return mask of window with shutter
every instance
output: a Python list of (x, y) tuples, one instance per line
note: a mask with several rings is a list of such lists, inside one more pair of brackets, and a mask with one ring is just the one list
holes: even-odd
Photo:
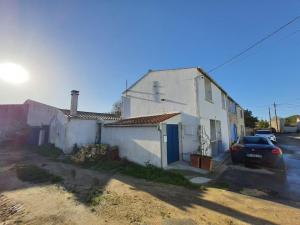
[(226, 107), (226, 98), (224, 93), (221, 93), (222, 103), (222, 109), (224, 109), (225, 111)]
[(212, 92), (211, 81), (206, 78), (205, 79), (205, 99), (210, 102), (212, 102)]

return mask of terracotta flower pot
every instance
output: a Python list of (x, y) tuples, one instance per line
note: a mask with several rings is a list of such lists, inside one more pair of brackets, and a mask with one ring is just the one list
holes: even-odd
[(117, 148), (112, 149), (110, 150), (110, 154), (108, 155), (110, 155), (110, 159), (113, 160), (119, 160), (120, 159), (119, 156), (119, 152)]
[(200, 168), (201, 164), (201, 156), (198, 154), (191, 154), (190, 157), (191, 164), (193, 167)]
[(212, 157), (208, 156), (201, 156), (201, 168), (209, 171), (212, 169)]

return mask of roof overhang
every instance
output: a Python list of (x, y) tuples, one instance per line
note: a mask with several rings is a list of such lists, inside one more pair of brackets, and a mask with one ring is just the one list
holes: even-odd
[(175, 113), (169, 113), (154, 115), (146, 116), (134, 117), (117, 121), (116, 122), (104, 124), (105, 127), (153, 127), (157, 126), (161, 123), (170, 119), (176, 116), (182, 114), (178, 112)]

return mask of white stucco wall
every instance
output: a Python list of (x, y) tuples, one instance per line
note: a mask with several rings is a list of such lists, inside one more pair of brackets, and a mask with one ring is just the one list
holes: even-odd
[(27, 100), (24, 104), (29, 106), (28, 107), (27, 124), (30, 126), (36, 126), (49, 125), (49, 142), (53, 144), (57, 147), (61, 149), (65, 152), (66, 147), (66, 140), (67, 126), (68, 120), (62, 111), (52, 106), (51, 106), (31, 100)]
[[(188, 114), (196, 116), (195, 101), (195, 92), (193, 79), (199, 74), (195, 68), (189, 69), (170, 70), (162, 71), (152, 71), (142, 79), (125, 94), (123, 96), (123, 118), (133, 117), (174, 112), (180, 112), (182, 111)], [(152, 86), (157, 80), (157, 90)], [(160, 100), (165, 98), (165, 101)]]
[(193, 152), (197, 151), (197, 150), (199, 146), (199, 140), (198, 136), (197, 131), (199, 124), (199, 118), (185, 113), (181, 113), (181, 126), (179, 127), (181, 131), (181, 136), (180, 136), (182, 144), (182, 159), (186, 161), (190, 161), (190, 154)]
[[(194, 151), (198, 148), (199, 144), (197, 136), (197, 129), (199, 122), (199, 117), (197, 116), (196, 101), (196, 95), (194, 78), (200, 74), (195, 67), (189, 69), (170, 70), (162, 71), (153, 71), (142, 79), (129, 91), (123, 95), (123, 117), (125, 118), (174, 112), (182, 112), (180, 121), (183, 125), (180, 127), (181, 137), (180, 139), (181, 143), (182, 158), (188, 160), (189, 158), (189, 153)], [(158, 89), (153, 88), (154, 82), (158, 82)]]
[[(222, 141), (224, 151), (229, 149), (229, 135), (227, 110), (222, 108), (222, 100), (221, 91), (216, 85), (212, 83), (212, 90), (213, 104), (205, 100), (204, 76), (195, 68), (189, 69), (185, 69), (158, 71), (152, 71), (142, 79), (126, 93), (123, 96), (123, 117), (126, 118), (139, 116), (152, 115), (173, 112), (181, 112), (181, 122), (182, 126), (181, 137), (183, 160), (189, 160), (190, 153), (195, 151), (199, 148), (198, 128), (200, 123), (204, 128), (209, 137), (210, 135), (210, 119), (221, 121)], [(165, 98), (165, 101), (160, 100)]]
[[(228, 150), (229, 148), (229, 140), (228, 121), (227, 110), (222, 108), (222, 100), (221, 91), (215, 84), (211, 83), (212, 89), (212, 102), (206, 101), (205, 96), (204, 78), (205, 77), (201, 76), (197, 78), (198, 80), (199, 89), (198, 93), (199, 97), (198, 99), (199, 103), (200, 117), (200, 122), (203, 127), (204, 127), (206, 135), (207, 134), (210, 138), (210, 120), (217, 120), (221, 121), (221, 127), (223, 150)], [(209, 150), (209, 154), (211, 154), (211, 147)]]
[(50, 106), (37, 102), (31, 100), (27, 100), (24, 104), (27, 104), (28, 106), (28, 110), (27, 123), (29, 126), (33, 126), (50, 125), (51, 121), (55, 118), (58, 113), (60, 113), (62, 112), (58, 109), (52, 106)]
[(102, 123), (100, 124), (114, 122), (110, 120), (86, 120), (82, 119), (74, 118), (69, 119), (62, 111), (54, 107), (30, 100), (26, 100), (25, 104), (28, 105), (28, 109), (27, 124), (31, 126), (49, 125), (49, 142), (55, 144), (55, 146), (61, 149), (66, 153), (70, 153), (73, 149), (74, 144), (77, 144), (79, 147), (85, 145), (90, 144), (94, 144), (96, 140), (98, 132), (98, 123)]
[(103, 127), (102, 138), (102, 142), (111, 145), (116, 145), (119, 147), (119, 151), (120, 157), (125, 158), (138, 164), (143, 165), (148, 162), (158, 167), (161, 167), (161, 160), (160, 133), (157, 126), (153, 127)]
[(95, 120), (89, 120), (71, 119), (66, 125), (66, 135), (64, 152), (66, 153), (70, 153), (73, 149), (74, 144), (78, 144), (78, 147), (89, 144), (94, 144), (96, 140), (96, 136), (98, 127), (98, 122)]
[(66, 125), (68, 121), (67, 117), (61, 112), (57, 114), (56, 115), (52, 120), (50, 123), (49, 136), (49, 142), (53, 144), (64, 151), (65, 149), (66, 131)]
[(290, 126), (284, 126), (283, 128), (283, 132), (286, 133), (296, 133), (298, 129), (297, 126), (292, 127)]

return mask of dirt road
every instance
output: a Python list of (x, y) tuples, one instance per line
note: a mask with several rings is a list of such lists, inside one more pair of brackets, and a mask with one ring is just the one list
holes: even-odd
[[(0, 224), (105, 224), (193, 224), (295, 224), (299, 224), (300, 218), (300, 210), (296, 206), (292, 207), (286, 204), (265, 200), (215, 188), (208, 188), (201, 190), (190, 190), (176, 186), (159, 184), (111, 173), (101, 173), (80, 168), (58, 162), (54, 162), (23, 149), (13, 148), (0, 148), (0, 155), (0, 207)], [(15, 167), (19, 163), (27, 163), (34, 164), (64, 178), (64, 182), (58, 185), (46, 183), (41, 185), (23, 182), (17, 178)], [(101, 189), (103, 195), (99, 205), (95, 206), (88, 206), (85, 200), (90, 191), (95, 188)]]

